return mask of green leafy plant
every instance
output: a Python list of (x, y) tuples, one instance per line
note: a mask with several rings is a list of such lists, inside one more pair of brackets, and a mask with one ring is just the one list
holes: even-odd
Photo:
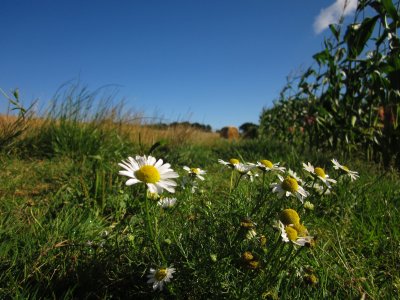
[(12, 147), (17, 141), (20, 136), (26, 131), (28, 127), (28, 123), (32, 116), (32, 109), (35, 103), (32, 103), (28, 108), (24, 108), (20, 101), (19, 92), (17, 88), (12, 92), (12, 96), (10, 96), (1, 89), (0, 91), (8, 102), (8, 109), (6, 115), (0, 117), (0, 150), (7, 152), (12, 151)]
[(282, 91), (279, 99), (271, 109), (264, 109), (260, 116), (261, 134), (267, 137), (271, 135), (290, 141), (296, 140), (313, 149), (341, 150), (344, 155), (350, 155), (364, 153), (366, 159), (380, 161), (387, 168), (393, 165), (400, 167), (400, 128), (398, 127), (400, 94), (400, 51), (397, 30), (399, 26), (399, 1), (359, 1), (354, 21), (343, 30), (343, 25), (330, 25), (331, 37), (324, 42), (325, 49), (313, 56), (317, 67), (311, 67), (299, 76), (292, 78)]

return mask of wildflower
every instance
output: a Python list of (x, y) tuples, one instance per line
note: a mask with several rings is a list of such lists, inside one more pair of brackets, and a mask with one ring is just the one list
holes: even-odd
[(303, 184), (304, 184), (304, 182), (297, 174), (297, 173), (290, 169), (288, 169), (288, 175), (296, 180), (298, 183)]
[(279, 220), (276, 226), (277, 227), (278, 227), (281, 232), (281, 235), (282, 241), (287, 243), (290, 242), (300, 246), (306, 246), (310, 244), (313, 238), (314, 237), (308, 236), (304, 236), (302, 235), (307, 234), (307, 231), (301, 232), (299, 233), (296, 229), (293, 224), (288, 225), (286, 226), (280, 221)]
[(163, 164), (163, 159), (155, 160), (157, 159), (151, 156), (136, 156), (135, 159), (128, 157), (128, 161), (123, 161), (119, 164), (124, 170), (119, 171), (119, 174), (130, 177), (126, 182), (126, 185), (132, 185), (141, 182), (146, 183), (148, 190), (152, 193), (162, 193), (164, 189), (174, 194), (175, 190), (176, 182), (170, 179), (179, 177), (179, 175), (170, 168), (170, 164), (167, 163)]
[(240, 226), (244, 228), (250, 229), (255, 227), (256, 226), (256, 222), (255, 224), (252, 220), (245, 218), (247, 219), (243, 219), (240, 223)]
[(274, 183), (270, 186), (273, 188), (272, 191), (278, 193), (279, 197), (282, 197), (284, 194), (287, 198), (288, 197), (292, 195), (295, 196), (303, 203), (304, 198), (308, 197), (308, 192), (303, 189), (298, 183), (298, 182), (295, 178), (288, 176), (284, 179), (282, 176), (278, 175), (278, 177), (281, 182), (279, 183)]
[(313, 273), (309, 274), (305, 274), (303, 278), (305, 282), (309, 285), (316, 285), (318, 283), (318, 279), (315, 274), (311, 274)]
[(310, 201), (306, 201), (304, 204), (304, 208), (310, 210), (314, 210), (314, 203), (313, 205)]
[(303, 237), (308, 235), (308, 231), (306, 227), (304, 225), (299, 222), (292, 225), (292, 226), (297, 232), (298, 236)]
[(253, 260), (248, 262), (248, 266), (249, 268), (254, 270), (259, 268), (260, 266), (260, 262), (257, 260)]
[(248, 240), (250, 240), (256, 237), (257, 235), (256, 231), (253, 229), (251, 229), (247, 231), (246, 238)]
[(330, 183), (336, 183), (336, 180), (329, 178), (329, 175), (325, 173), (325, 171), (323, 168), (319, 167), (315, 167), (311, 165), (312, 164), (308, 162), (307, 164), (303, 163), (303, 168), (317, 178), (318, 178), (328, 186), (328, 188), (332, 188), (331, 187)]
[(206, 171), (203, 170), (199, 168), (190, 168), (186, 166), (184, 166), (183, 169), (187, 171), (189, 176), (195, 179), (197, 178), (201, 180), (204, 180), (204, 177), (202, 175), (206, 174)]
[(284, 225), (295, 224), (299, 223), (300, 222), (300, 218), (298, 214), (295, 210), (288, 208), (290, 209), (284, 209), (280, 214), (280, 220)]
[(150, 274), (147, 275), (148, 279), (147, 283), (152, 283), (153, 285), (153, 290), (156, 290), (157, 288), (161, 291), (163, 288), (164, 283), (170, 282), (171, 278), (173, 278), (172, 274), (176, 271), (175, 268), (170, 267), (172, 268), (163, 268), (155, 269), (151, 268), (150, 270)]
[(163, 208), (169, 208), (175, 205), (177, 199), (175, 198), (171, 198), (166, 197), (162, 198), (156, 203)]
[(285, 168), (283, 167), (279, 167), (280, 162), (273, 164), (271, 161), (267, 160), (262, 160), (257, 162), (257, 167), (264, 172), (271, 171), (275, 171), (284, 172)]
[(243, 261), (248, 262), (252, 261), (254, 258), (253, 254), (249, 251), (245, 251), (242, 255), (242, 257)]
[(219, 163), (227, 166), (233, 169), (234, 167), (235, 169), (235, 165), (239, 164), (240, 162), (239, 160), (235, 158), (232, 158), (227, 162), (221, 159), (218, 159), (218, 161)]
[(237, 163), (239, 164), (235, 164), (234, 168), (241, 174), (244, 175), (250, 175), (249, 172), (256, 166), (253, 164)]
[(331, 161), (333, 164), (334, 169), (338, 170), (342, 170), (344, 173), (350, 177), (351, 181), (353, 181), (357, 179), (359, 177), (358, 172), (349, 170), (347, 166), (341, 165), (336, 159), (332, 159)]

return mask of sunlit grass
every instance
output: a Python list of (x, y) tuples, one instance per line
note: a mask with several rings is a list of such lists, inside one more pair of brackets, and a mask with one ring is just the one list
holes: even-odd
[[(325, 298), (397, 298), (399, 286), (399, 259), (398, 246), (400, 239), (397, 223), (399, 215), (397, 204), (400, 194), (397, 174), (380, 174), (373, 165), (351, 164), (352, 169), (359, 171), (360, 178), (353, 182), (340, 180), (330, 195), (322, 196), (312, 194), (305, 198), (315, 205), (313, 210), (306, 209), (296, 197), (278, 198), (269, 185), (278, 179), (272, 172), (265, 175), (263, 188), (260, 176), (252, 182), (243, 177), (230, 193), (230, 170), (217, 162), (218, 158), (241, 157), (242, 161), (256, 162), (255, 158), (279, 161), (281, 166), (293, 169), (305, 180), (307, 172), (302, 169), (301, 162), (310, 161), (325, 168), (332, 178), (337, 178), (340, 173), (334, 170), (329, 157), (318, 156), (305, 159), (302, 155), (284, 154), (280, 145), (255, 141), (232, 144), (221, 143), (211, 148), (203, 145), (184, 145), (168, 150), (160, 148), (155, 149), (155, 155), (163, 157), (180, 175), (179, 184), (189, 175), (183, 165), (205, 169), (204, 181), (199, 180), (193, 194), (190, 186), (178, 188), (174, 196), (177, 200), (174, 206), (163, 208), (153, 199), (149, 207), (155, 239), (166, 260), (164, 264), (146, 228), (144, 189), (140, 186), (126, 187), (124, 178), (118, 174), (119, 168), (117, 164), (122, 157), (95, 168), (90, 160), (80, 162), (63, 156), (47, 159), (24, 159), (3, 156), (1, 160), (2, 173), (0, 179), (1, 269), (2, 295), (13, 297), (129, 297), (168, 297), (213, 298), (219, 297), (246, 298), (320, 299)], [(313, 248), (302, 247), (283, 242), (280, 233), (274, 226), (284, 208), (292, 208), (299, 212), (301, 223), (316, 240)], [(155, 269), (172, 266), (176, 271), (161, 291), (153, 291), (147, 277), (151, 268)], [(100, 171), (104, 172), (104, 182), (96, 186), (96, 176)], [(100, 191), (104, 192), (102, 205), (97, 201)]]
[[(63, 106), (45, 118), (28, 118), (29, 124), (0, 155), (0, 283), (0, 298), (170, 298), (200, 299), (213, 298), (246, 299), (319, 299), (398, 298), (400, 287), (400, 231), (398, 226), (400, 193), (399, 176), (395, 171), (383, 171), (379, 166), (359, 160), (347, 160), (338, 153), (306, 152), (302, 146), (270, 140), (255, 139), (229, 142), (221, 139), (214, 133), (202, 132), (186, 126), (178, 126), (159, 129), (135, 117), (135, 122), (111, 109), (101, 107), (95, 118), (89, 118), (80, 111), (83, 103), (71, 93), (71, 106)], [(121, 162), (137, 156), (150, 158), (147, 162), (162, 160), (157, 165), (138, 170), (131, 159), (132, 166), (121, 173)], [(156, 184), (164, 190), (160, 195), (147, 191), (149, 184)], [(135, 184), (127, 186), (126, 182), (133, 179)], [(178, 172), (178, 178), (170, 172)], [(6, 122), (13, 122), (12, 116)]]

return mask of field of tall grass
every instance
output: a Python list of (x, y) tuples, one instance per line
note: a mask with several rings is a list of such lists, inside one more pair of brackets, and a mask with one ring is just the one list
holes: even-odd
[[(222, 140), (214, 133), (205, 133), (182, 127), (158, 130), (140, 123), (140, 116), (133, 117), (122, 114), (123, 109), (97, 105), (97, 96), (84, 89), (67, 91), (47, 114), (36, 119), (25, 109), (9, 118), (1, 117), (0, 194), (0, 298), (47, 298), (138, 298), (219, 299), (397, 299), (400, 295), (400, 229), (398, 225), (400, 196), (399, 174), (362, 158), (349, 160), (339, 152), (311, 150), (294, 143), (285, 143), (273, 138), (235, 141)], [(10, 99), (18, 106), (18, 95), (9, 95)]]

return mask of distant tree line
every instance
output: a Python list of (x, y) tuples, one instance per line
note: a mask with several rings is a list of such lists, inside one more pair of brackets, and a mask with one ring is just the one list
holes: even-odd
[[(196, 122), (192, 123), (187, 121), (181, 122), (173, 122), (168, 124), (160, 122), (147, 125), (152, 128), (161, 129), (165, 129), (176, 127), (187, 127), (191, 128), (205, 132), (212, 132), (212, 127), (209, 125), (203, 124)], [(258, 137), (258, 133), (259, 125), (249, 122), (244, 123), (238, 128), (240, 133), (241, 137), (248, 139), (253, 139)], [(221, 129), (215, 131), (220, 134)]]
[(252, 139), (256, 138), (258, 137), (258, 133), (259, 125), (249, 122), (245, 122), (247, 123), (243, 123), (239, 128), (240, 133), (243, 138)]
[(202, 124), (197, 122), (193, 123), (186, 121), (182, 122), (173, 122), (168, 124), (166, 123), (161, 123), (163, 122), (147, 125), (150, 127), (160, 129), (167, 129), (171, 127), (188, 127), (202, 131), (206, 132), (210, 132), (212, 131), (212, 127), (210, 125)]
[[(248, 139), (254, 139), (258, 137), (258, 135), (259, 125), (249, 122), (245, 122), (237, 129), (235, 126), (234, 128), (239, 131), (237, 132), (239, 133), (241, 138)], [(227, 128), (230, 128), (230, 126), (226, 126), (228, 127), (224, 127), (216, 131), (218, 133), (224, 136), (224, 135), (223, 131)]]

